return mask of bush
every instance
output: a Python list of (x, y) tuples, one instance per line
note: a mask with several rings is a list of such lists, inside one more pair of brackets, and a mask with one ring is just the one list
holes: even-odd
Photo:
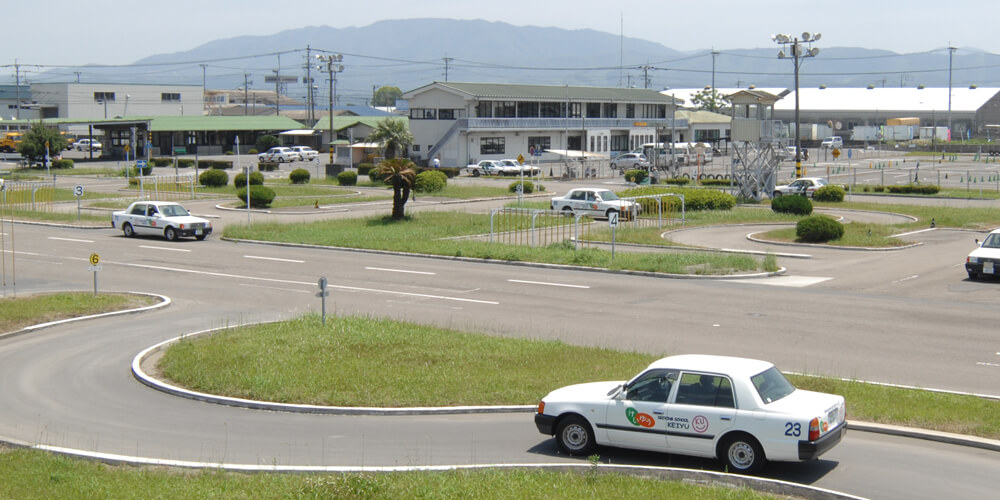
[(226, 160), (198, 160), (198, 168), (203, 169), (231, 169), (233, 166), (233, 162)]
[(834, 202), (843, 202), (846, 193), (843, 187), (837, 185), (829, 184), (818, 189), (813, 193), (813, 201)]
[[(535, 186), (531, 181), (525, 180), (523, 184), (523, 194), (530, 194), (535, 192)], [(516, 193), (521, 184), (520, 180), (509, 184), (508, 190), (513, 193)], [(538, 187), (541, 189), (541, 186)]]
[(209, 187), (223, 187), (227, 185), (229, 180), (228, 174), (221, 170), (211, 169), (205, 171), (199, 175), (199, 182), (202, 186)]
[(275, 171), (279, 169), (279, 164), (275, 162), (259, 162), (258, 165), (258, 171)]
[(447, 183), (447, 174), (433, 169), (424, 171), (416, 175), (414, 186), (415, 191), (419, 193), (431, 193), (443, 190)]
[(73, 160), (69, 159), (55, 159), (57, 160), (52, 160), (51, 164), (51, 168), (56, 169), (71, 169), (75, 166)]
[(891, 185), (886, 187), (889, 193), (900, 194), (917, 194), (930, 195), (937, 194), (940, 190), (940, 186), (934, 185), (922, 185), (909, 184), (905, 185)]
[(342, 186), (353, 186), (357, 184), (358, 174), (352, 170), (340, 172), (337, 176), (338, 184)]
[(684, 186), (690, 183), (690, 179), (685, 177), (680, 177), (676, 178), (670, 178), (662, 180), (662, 183), (667, 184), (673, 185)]
[(280, 146), (281, 142), (279, 138), (273, 135), (263, 135), (258, 137), (255, 144), (258, 151), (266, 151), (274, 147)]
[(813, 209), (811, 201), (804, 196), (798, 195), (785, 195), (772, 199), (771, 203), (771, 207), (774, 212), (781, 213), (788, 213), (805, 216), (811, 214)]
[(193, 167), (195, 163), (195, 159), (185, 158), (179, 158), (177, 164), (179, 168), (188, 168)]
[(726, 179), (724, 178), (720, 179), (710, 178), (706, 178), (699, 181), (700, 184), (704, 186), (730, 186), (732, 183), (730, 179)]
[(384, 176), (379, 174), (377, 168), (371, 168), (368, 173), (369, 179), (373, 182), (381, 182), (384, 180)]
[(169, 157), (155, 157), (150, 159), (150, 164), (157, 167), (162, 167), (173, 166), (173, 158)]
[[(730, 210), (736, 206), (736, 198), (732, 195), (721, 191), (695, 188), (687, 188), (648, 186), (644, 186), (625, 190), (616, 194), (622, 197), (634, 197), (647, 195), (672, 194), (684, 195), (684, 210)], [(663, 210), (677, 212), (681, 211), (681, 200), (676, 196), (666, 196), (661, 199), (664, 206)], [(653, 214), (658, 211), (656, 199), (648, 199), (640, 201), (644, 210), (651, 210)]]
[(235, 154), (234, 153), (232, 150), (228, 150), (224, 152), (224, 155), (230, 156)]
[(252, 148), (248, 150), (248, 154), (253, 155), (259, 154), (259, 152), (256, 148)]
[(152, 175), (153, 170), (153, 166), (148, 163), (145, 167), (140, 169), (138, 166), (131, 168), (131, 176), (147, 176)]
[[(275, 197), (275, 193), (272, 189), (262, 185), (250, 185), (250, 207), (253, 208), (268, 207)], [(246, 202), (247, 196), (247, 188), (245, 187), (237, 191), (237, 196), (241, 201)]]
[(290, 172), (289, 177), (292, 184), (305, 184), (309, 183), (311, 177), (309, 171), (305, 169), (299, 168)]
[[(234, 187), (239, 188), (245, 187), (247, 179), (246, 174), (241, 172), (235, 176), (233, 181)], [(250, 175), (250, 185), (263, 185), (264, 181), (263, 174), (259, 172), (252, 172)]]
[(838, 239), (844, 235), (844, 226), (839, 222), (827, 216), (821, 215), (814, 215), (800, 220), (796, 225), (796, 235), (800, 241), (813, 243), (822, 242)]
[(649, 176), (648, 171), (639, 169), (635, 169), (633, 170), (629, 170), (625, 172), (624, 177), (627, 182), (631, 182), (636, 184), (640, 184)]
[(370, 163), (360, 163), (357, 168), (358, 168), (358, 175), (361, 176), (369, 175), (370, 171), (374, 168), (374, 164)]
[(453, 178), (461, 174), (460, 173), (461, 169), (454, 167), (442, 167), (438, 168), (428, 167), (419, 167), (415, 169), (417, 171), (418, 175), (423, 172), (428, 171), (433, 171), (440, 172), (445, 174), (447, 178)]

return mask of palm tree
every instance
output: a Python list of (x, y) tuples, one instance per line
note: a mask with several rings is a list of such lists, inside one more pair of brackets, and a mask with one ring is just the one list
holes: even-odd
[(408, 147), (414, 142), (414, 138), (408, 127), (407, 123), (403, 119), (393, 118), (379, 121), (371, 134), (369, 136), (367, 140), (380, 143), (386, 158), (392, 159), (406, 152)]
[(383, 179), (385, 183), (392, 185), (394, 193), (393, 198), (392, 218), (396, 220), (401, 220), (405, 217), (404, 206), (408, 199), (416, 177), (415, 166), (413, 162), (404, 158), (390, 158), (379, 163), (375, 170)]

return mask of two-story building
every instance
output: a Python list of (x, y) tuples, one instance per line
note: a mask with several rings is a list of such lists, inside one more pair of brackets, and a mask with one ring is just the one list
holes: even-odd
[(652, 89), (642, 89), (488, 83), (435, 82), (405, 93), (401, 102), (408, 114), (410, 128), (415, 140), (408, 155), (420, 165), (438, 157), (446, 166), (463, 166), (480, 160), (538, 156), (543, 160), (556, 159), (545, 150), (566, 150), (583, 151), (612, 157), (650, 142), (669, 141), (673, 127), (686, 128), (686, 121), (674, 117), (675, 99)]

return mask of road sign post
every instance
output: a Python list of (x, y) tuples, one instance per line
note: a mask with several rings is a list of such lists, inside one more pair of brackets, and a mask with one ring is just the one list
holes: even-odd
[(318, 281), (319, 292), (315, 295), (321, 298), (321, 315), (322, 323), (325, 327), (326, 305), (326, 296), (330, 295), (326, 289), (328, 282), (327, 277), (320, 277)]
[(81, 185), (76, 185), (74, 188), (74, 194), (77, 198), (78, 210), (78, 223), (81, 219), (81, 198), (84, 193), (84, 187)]
[(89, 258), (90, 265), (88, 269), (93, 273), (93, 292), (95, 298), (98, 293), (97, 274), (102, 268), (102, 266), (99, 266), (100, 258), (99, 254), (95, 253), (92, 253)]
[(619, 212), (610, 212), (608, 215), (609, 224), (612, 230), (612, 260), (614, 260), (615, 254), (616, 230), (619, 220)]

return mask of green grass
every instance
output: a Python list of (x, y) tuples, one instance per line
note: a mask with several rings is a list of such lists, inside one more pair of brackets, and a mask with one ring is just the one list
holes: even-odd
[(114, 466), (26, 449), (0, 450), (0, 497), (25, 500), (63, 498), (110, 498), (122, 500), (144, 500), (188, 498), (267, 499), (466, 498), (500, 499), (519, 498), (557, 499), (576, 498), (663, 498), (748, 500), (778, 498), (743, 488), (698, 485), (690, 482), (659, 480), (591, 470), (578, 473), (527, 469), (459, 470), (436, 472), (355, 473), (335, 474), (304, 473), (300, 474), (241, 473), (206, 470), (188, 471), (158, 467)]
[[(171, 346), (160, 361), (161, 372), (174, 383), (199, 391), (235, 397), (279, 402), (342, 406), (381, 406), (532, 405), (553, 388), (589, 381), (628, 379), (668, 352), (656, 355), (568, 345), (561, 342), (492, 337), (392, 320), (355, 317), (332, 317), (324, 328), (315, 314), (286, 322), (238, 327), (203, 338), (181, 341)], [(845, 395), (851, 419), (917, 427), (1000, 439), (1000, 401), (816, 377), (797, 376), (792, 379), (800, 388)]]
[(387, 216), (362, 219), (345, 219), (286, 224), (272, 223), (258, 223), (248, 229), (246, 225), (228, 224), (222, 234), (229, 238), (302, 243), (315, 245), (373, 249), (427, 254), (528, 262), (536, 262), (643, 271), (684, 274), (727, 274), (739, 272), (754, 272), (763, 269), (760, 260), (746, 255), (680, 252), (676, 253), (618, 252), (613, 260), (610, 251), (593, 248), (574, 250), (571, 244), (562, 243), (541, 247), (504, 244), (468, 239), (456, 240), (443, 238), (470, 235), (489, 234), (489, 216), (456, 212), (421, 212), (396, 222)]
[[(78, 217), (75, 211), (71, 212), (48, 212), (24, 210), (5, 208), (3, 214), (5, 219), (26, 220), (33, 221), (57, 223), (70, 224), (78, 224)], [(88, 225), (95, 223), (100, 223), (107, 224), (110, 228), (110, 217), (106, 216), (89, 214), (87, 210), (82, 210), (79, 221)]]
[[(872, 248), (887, 248), (904, 246), (909, 243), (891, 236), (900, 233), (889, 226), (865, 223), (852, 222), (844, 225), (845, 231), (841, 238), (823, 243), (835, 246)], [(756, 236), (766, 240), (788, 242), (798, 242), (795, 226), (766, 232), (762, 234)]]
[(66, 292), (60, 293), (31, 295), (19, 297), (9, 297), (0, 299), (0, 333), (15, 331), (31, 325), (75, 317), (147, 306), (159, 302), (155, 298), (137, 295), (113, 293), (99, 293), (96, 298), (91, 292)]

